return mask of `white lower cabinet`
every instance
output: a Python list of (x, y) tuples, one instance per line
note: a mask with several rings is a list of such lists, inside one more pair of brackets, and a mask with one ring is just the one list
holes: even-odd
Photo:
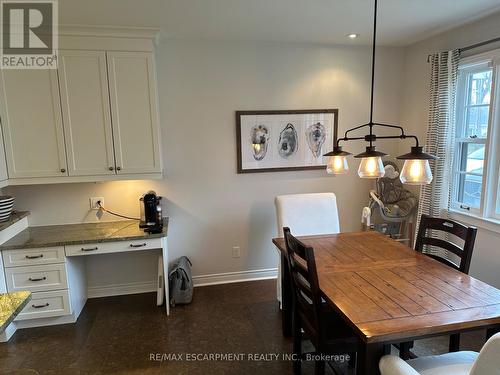
[(35, 319), (60, 317), (72, 314), (73, 310), (69, 289), (68, 265), (64, 253), (64, 246), (59, 247), (54, 247), (6, 250), (2, 251), (2, 256), (4, 263), (4, 270), (7, 288), (8, 292), (27, 290), (32, 292), (32, 299), (14, 321), (25, 321)]
[[(26, 290), (32, 292), (32, 298), (15, 320), (13, 327), (8, 334), (0, 335), (0, 342), (5, 342), (17, 329), (76, 322), (85, 305), (88, 297), (86, 273), (86, 255), (109, 254), (161, 249), (163, 258), (162, 270), (164, 277), (158, 276), (166, 296), (165, 310), (168, 316), (169, 312), (168, 266), (167, 239), (163, 238), (150, 238), (91, 243), (35, 248), (1, 250), (0, 259), (0, 293), (5, 291), (10, 292)], [(122, 290), (118, 288), (118, 293), (110, 295), (118, 295)]]
[(8, 292), (28, 290), (32, 292), (56, 290), (67, 289), (68, 287), (65, 264), (61, 263), (62, 264), (57, 264), (34, 266), (17, 267), (7, 268), (5, 273), (7, 284)]
[(68, 290), (62, 290), (58, 291), (38, 292), (32, 294), (32, 299), (15, 320), (18, 321), (32, 319), (54, 317), (67, 315), (71, 314), (71, 305)]
[(70, 245), (65, 245), (65, 252), (68, 257), (99, 254), (118, 253), (130, 251), (157, 249), (162, 247), (160, 238), (154, 238), (152, 239), (125, 241), (97, 243)]
[(64, 263), (65, 259), (64, 246), (58, 246), (56, 247), (49, 247), (20, 250), (6, 250), (2, 252), (5, 267), (26, 266), (57, 263)]

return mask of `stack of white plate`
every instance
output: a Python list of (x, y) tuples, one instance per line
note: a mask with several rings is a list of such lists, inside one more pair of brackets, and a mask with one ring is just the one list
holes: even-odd
[(0, 222), (6, 221), (9, 220), (10, 216), (11, 215), (14, 202), (14, 197), (10, 196), (0, 196)]

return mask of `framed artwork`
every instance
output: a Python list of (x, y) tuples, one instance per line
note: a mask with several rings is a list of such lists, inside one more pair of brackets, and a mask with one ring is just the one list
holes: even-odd
[(299, 170), (321, 169), (326, 167), (327, 157), (321, 156), (332, 150), (337, 135), (338, 121), (338, 109), (325, 109), (321, 110), (285, 110), (263, 111), (236, 111), (237, 154), (237, 173), (267, 172)]

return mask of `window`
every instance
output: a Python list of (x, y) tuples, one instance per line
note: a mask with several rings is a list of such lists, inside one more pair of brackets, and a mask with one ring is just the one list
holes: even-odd
[(499, 160), (500, 106), (495, 99), (495, 92), (500, 93), (500, 81), (497, 77), (500, 71), (500, 51), (488, 55), (484, 54), (473, 58), (465, 59), (459, 70), (457, 91), (455, 151), (452, 184), (452, 208), (461, 211), (484, 218), (500, 219), (500, 199)]

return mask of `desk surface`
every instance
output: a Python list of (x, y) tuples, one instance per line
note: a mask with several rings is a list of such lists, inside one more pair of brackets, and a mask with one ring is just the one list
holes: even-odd
[(41, 226), (29, 227), (18, 234), (0, 246), (0, 250), (5, 250), (57, 246), (77, 244), (122, 241), (128, 241), (133, 240), (166, 237), (168, 229), (168, 218), (164, 218), (163, 231), (160, 233), (150, 234), (143, 231), (139, 226), (138, 221), (128, 220), (122, 221), (91, 223), (61, 225)]
[(27, 291), (20, 291), (18, 292), (13, 292), (0, 294), (0, 333), (4, 331), (6, 327), (10, 324), (26, 305), (31, 299), (31, 292)]
[[(305, 244), (314, 248), (320, 286), (325, 299), (340, 312), (367, 343), (382, 342), (396, 342), (419, 337), (500, 324), (500, 290), (444, 265), (377, 232), (353, 232), (334, 235), (299, 237)], [(284, 240), (279, 237), (272, 241), (281, 251), (285, 251)]]

